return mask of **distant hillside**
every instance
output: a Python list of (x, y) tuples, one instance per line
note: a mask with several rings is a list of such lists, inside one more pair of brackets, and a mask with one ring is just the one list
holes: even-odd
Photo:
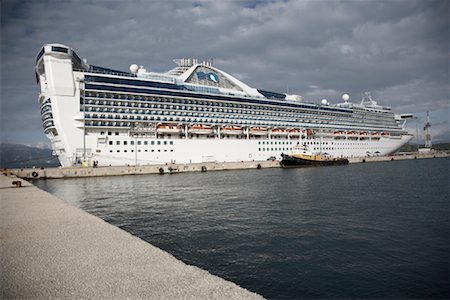
[[(424, 148), (424, 146), (423, 144), (418, 146), (417, 144), (407, 144), (403, 146), (396, 152), (412, 152), (417, 151), (418, 147), (420, 148)], [(438, 144), (434, 144), (432, 145), (432, 149), (440, 151), (445, 150), (450, 150), (450, 143), (442, 143)]]
[(0, 168), (26, 168), (35, 166), (36, 167), (56, 167), (61, 166), (56, 156), (52, 155), (52, 149), (42, 149), (33, 147), (29, 147), (24, 145), (14, 144), (0, 143)]

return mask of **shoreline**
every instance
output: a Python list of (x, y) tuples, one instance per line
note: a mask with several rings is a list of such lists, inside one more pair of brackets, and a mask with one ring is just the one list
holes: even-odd
[[(281, 168), (278, 160), (268, 160), (264, 161), (221, 162), (189, 163), (191, 164), (169, 164), (126, 166), (100, 166), (95, 168), (89, 167), (28, 168), (14, 169), (7, 169), (2, 172), (5, 174), (12, 174), (20, 178), (27, 179), (48, 179), (69, 178), (92, 177), (117, 176), (127, 175), (170, 174), (194, 172), (224, 171), (231, 170), (261, 169), (270, 168)], [(450, 157), (450, 151), (437, 151), (428, 153), (408, 153), (386, 156), (378, 156), (364, 157), (348, 158), (349, 163), (369, 163), (386, 161), (409, 160), (421, 159), (444, 158)]]

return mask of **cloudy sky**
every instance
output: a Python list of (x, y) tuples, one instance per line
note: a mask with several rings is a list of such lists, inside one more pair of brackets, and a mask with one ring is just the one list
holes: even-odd
[[(138, 1), (108, 1), (104, 0), (78, 1), (15, 1), (1, 0), (1, 141), (45, 147), (48, 143), (41, 126), (34, 70), (35, 58), (43, 44), (56, 42), (68, 45), (93, 64), (127, 71), (131, 63), (143, 65), (150, 70), (163, 72), (175, 67), (171, 59), (185, 57), (204, 59), (213, 58), (215, 66), (237, 77), (253, 87), (302, 95), (306, 101), (316, 102), (325, 97), (332, 103), (340, 102), (342, 93), (349, 93), (353, 102), (360, 102), (362, 92), (370, 91), (380, 104), (392, 107), (396, 113), (413, 113), (418, 116), (419, 141), (423, 140), (422, 129), (426, 111), (430, 110), (434, 142), (450, 141), (449, 116), (449, 50), (450, 44), (449, 27), (450, 1), (416, 1), (412, 0), (372, 1)], [(417, 125), (413, 120), (409, 126), (414, 134)]]

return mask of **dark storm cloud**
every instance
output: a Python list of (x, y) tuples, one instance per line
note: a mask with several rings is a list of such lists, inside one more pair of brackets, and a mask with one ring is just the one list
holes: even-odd
[(236, 76), (253, 87), (299, 94), (308, 100), (317, 101), (324, 97), (336, 103), (344, 92), (350, 93), (353, 101), (358, 101), (362, 92), (371, 91), (381, 104), (391, 106), (397, 112), (416, 112), (422, 114), (427, 110), (435, 111), (434, 115), (441, 118), (434, 129), (441, 134), (441, 139), (450, 139), (448, 131), (449, 85), (449, 5), (446, 1), (133, 1), (1, 1), (2, 140), (36, 143), (46, 140), (42, 133), (33, 71), (35, 55), (44, 43), (58, 42), (70, 46), (91, 63), (108, 67), (127, 70), (131, 63), (141, 64), (154, 71), (166, 71), (174, 66), (170, 59), (184, 57), (213, 58), (216, 66)]

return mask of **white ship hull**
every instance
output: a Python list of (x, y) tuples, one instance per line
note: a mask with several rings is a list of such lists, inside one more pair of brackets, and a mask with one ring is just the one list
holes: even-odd
[[(227, 102), (215, 94), (188, 94), (181, 96), (180, 88), (194, 88), (185, 75), (173, 77), (175, 83), (184, 77), (185, 86), (163, 83), (112, 72), (101, 76), (87, 68), (85, 63), (81, 62), (72, 50), (62, 45), (46, 45), (38, 57), (36, 71), (39, 79), (41, 111), (45, 133), (51, 140), (53, 149), (64, 167), (71, 166), (84, 162), (90, 165), (97, 160), (100, 166), (159, 164), (170, 163), (229, 162), (263, 160), (273, 157), (280, 158), (282, 153), (289, 153), (297, 143), (307, 144), (313, 152), (326, 153), (335, 157), (353, 157), (386, 155), (394, 152), (412, 138), (394, 119), (394, 114), (379, 110), (379, 114), (363, 107), (355, 109), (337, 107), (332, 109), (311, 104), (300, 106), (293, 102), (265, 99), (255, 91), (224, 73), (219, 75), (208, 75), (214, 83), (220, 80), (229, 86), (236, 85), (236, 95)], [(365, 114), (374, 119), (373, 123), (362, 124), (351, 121), (357, 113)], [(191, 129), (191, 124), (204, 125), (211, 129), (208, 135)], [(159, 86), (151, 91), (129, 87), (130, 83), (139, 87), (141, 81), (145, 85), (154, 84)], [(322, 117), (328, 120), (335, 118), (337, 122), (316, 122)], [(282, 132), (270, 134), (272, 128), (281, 128)], [(264, 128), (268, 131), (252, 131), (253, 127)], [(223, 130), (236, 125), (240, 128), (235, 130)], [(113, 82), (97, 84), (98, 79)], [(334, 134), (334, 130), (340, 130), (342, 134)], [(271, 109), (276, 113), (270, 119)], [(384, 121), (386, 126), (376, 125)], [(244, 92), (248, 93), (245, 97), (240, 95)], [(199, 80), (204, 78), (197, 74)], [(207, 68), (203, 65), (196, 67)], [(215, 72), (220, 72), (210, 67)]]
[[(170, 163), (229, 162), (263, 160), (273, 157), (281, 159), (281, 153), (290, 153), (294, 144), (301, 143), (300, 139), (260, 139), (256, 140), (236, 139), (229, 139), (225, 138), (219, 139), (196, 138), (192, 139), (155, 139), (114, 136), (106, 139), (107, 143), (98, 143), (98, 138), (106, 138), (100, 135), (88, 137), (86, 145), (86, 157), (88, 161), (97, 160), (102, 166), (159, 164)], [(382, 138), (376, 141), (354, 141), (350, 143), (346, 141), (338, 141), (331, 139), (323, 138), (322, 151), (334, 157), (357, 157), (385, 155), (392, 153), (408, 141), (411, 137), (405, 136), (400, 139), (394, 139)], [(64, 166), (70, 166), (81, 162), (83, 154), (80, 148), (78, 152), (72, 156), (65, 156)], [(319, 137), (306, 141), (314, 151), (319, 152)], [(107, 145), (110, 140), (115, 146)], [(116, 146), (117, 140), (122, 145)]]

